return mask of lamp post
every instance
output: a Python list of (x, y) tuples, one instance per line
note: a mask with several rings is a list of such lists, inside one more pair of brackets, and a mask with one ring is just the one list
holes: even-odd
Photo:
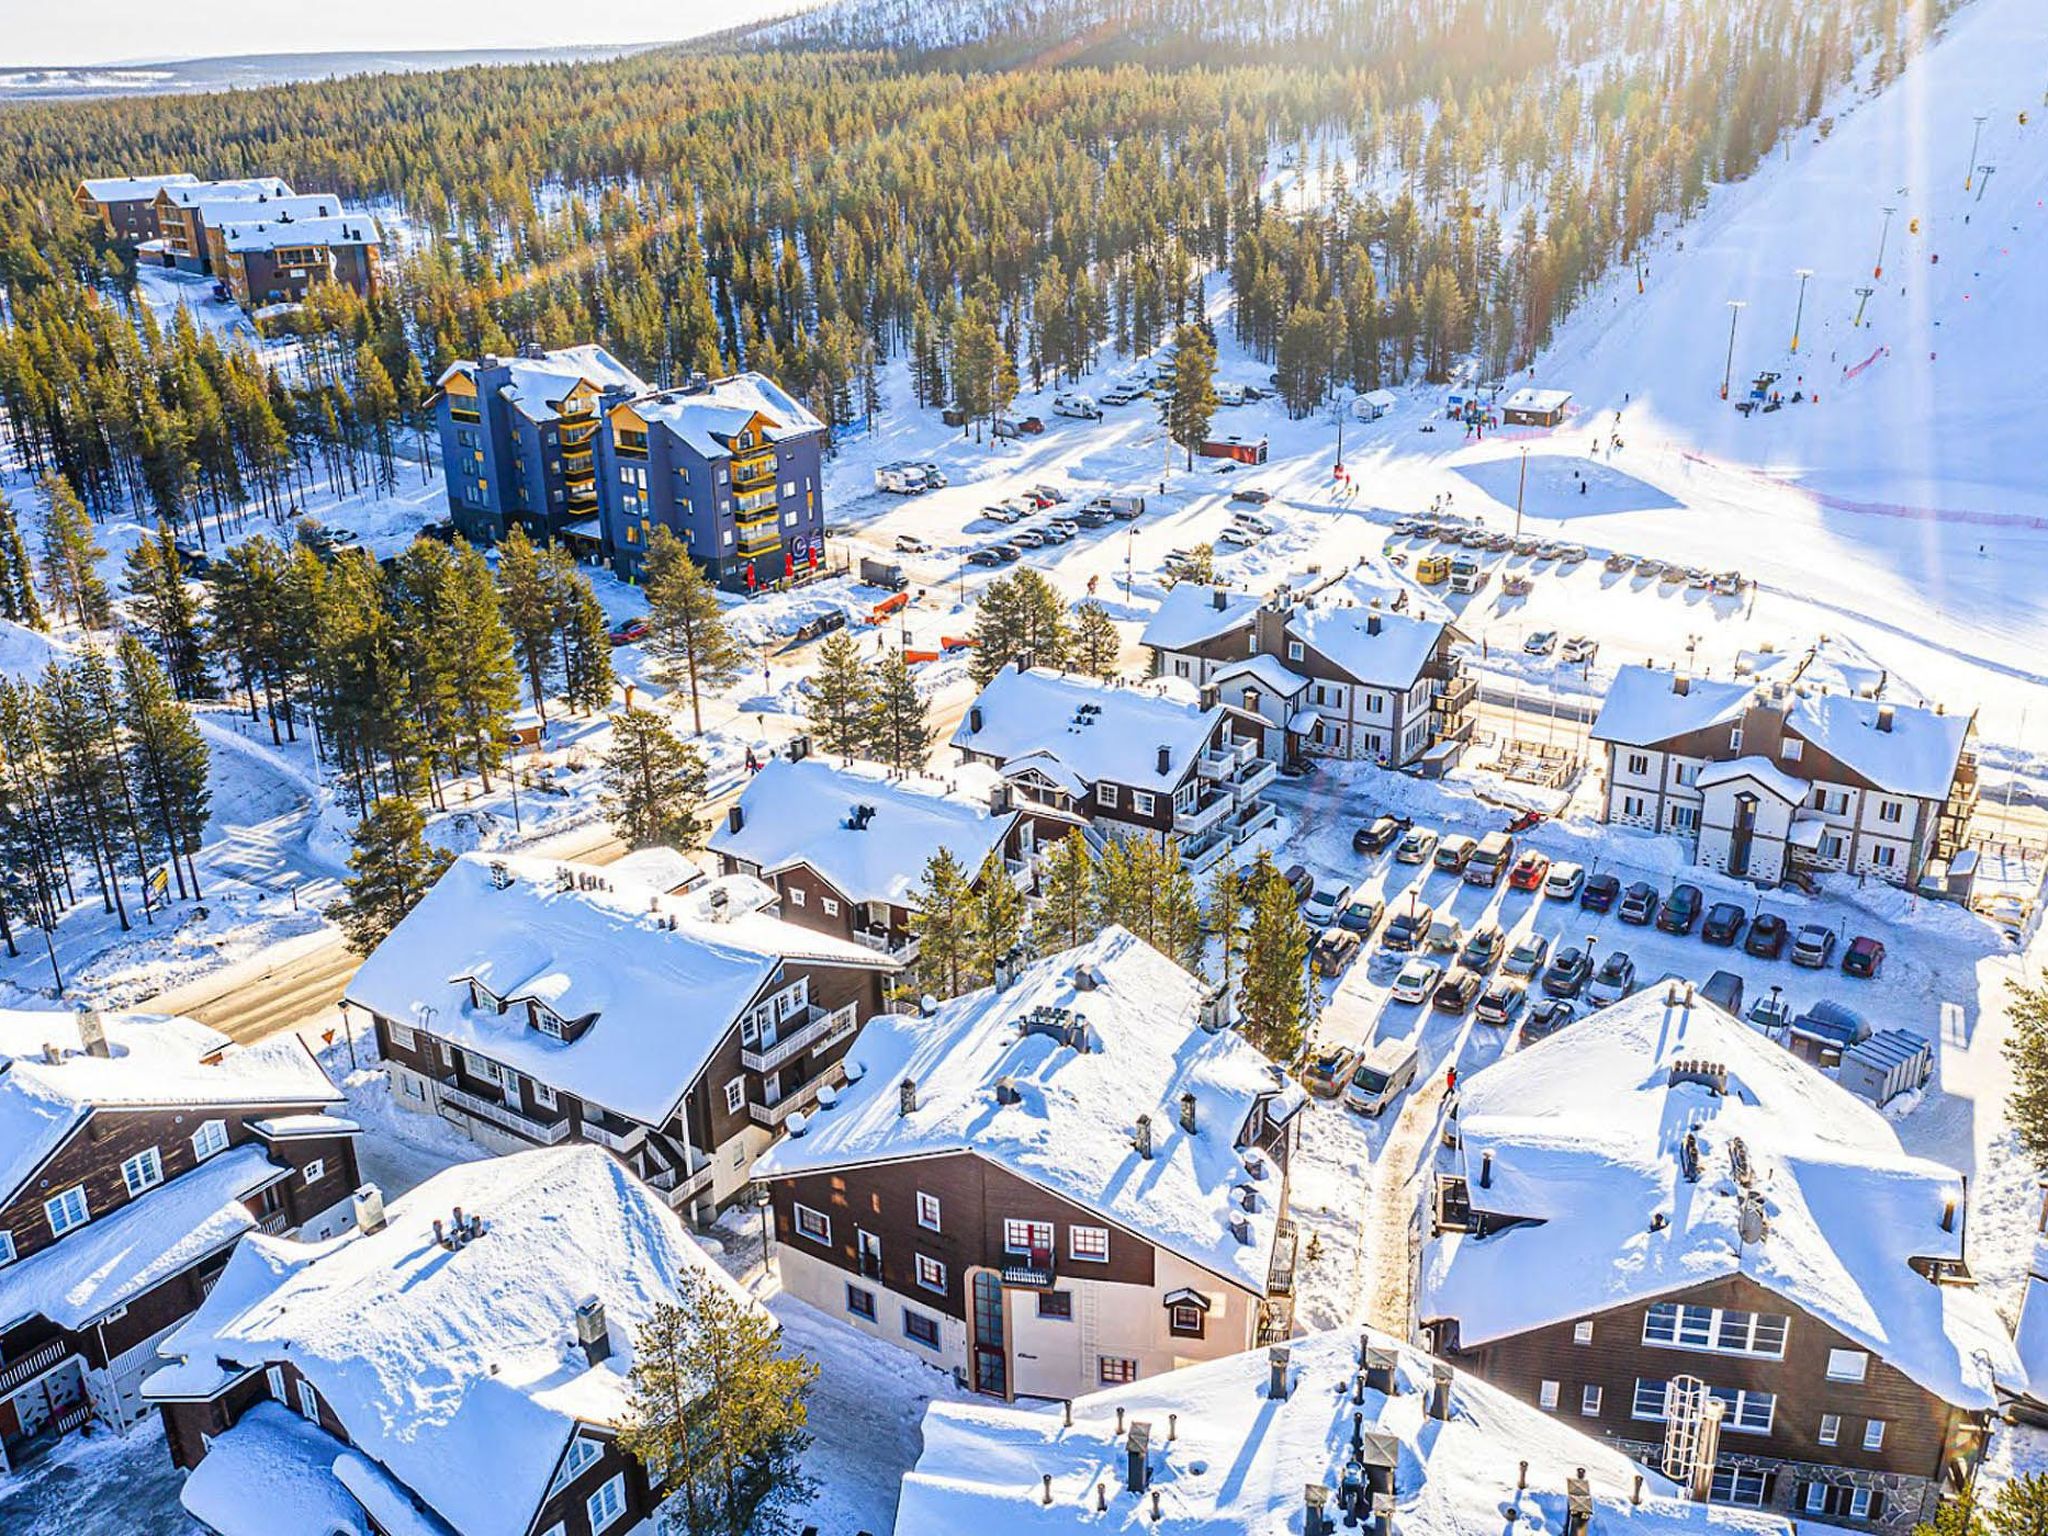
[(752, 1201), (761, 1214), (764, 1274), (771, 1270), (770, 1258), (772, 1234), (771, 1214), (772, 1206), (772, 1191), (766, 1180), (755, 1180), (751, 1192)]
[(1790, 350), (1794, 355), (1798, 354), (1800, 339), (1804, 295), (1809, 280), (1813, 273), (1812, 269), (1802, 267), (1796, 270), (1796, 274), (1799, 279), (1799, 287)]
[(1726, 362), (1724, 366), (1724, 378), (1720, 393), (1721, 397), (1724, 401), (1728, 399), (1732, 374), (1732, 359), (1735, 342), (1736, 328), (1741, 310), (1747, 302), (1739, 299), (1730, 299), (1726, 301), (1730, 313), (1730, 328)]

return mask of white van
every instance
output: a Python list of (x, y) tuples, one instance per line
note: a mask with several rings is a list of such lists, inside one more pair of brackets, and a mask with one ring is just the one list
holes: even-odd
[(1055, 415), (1081, 419), (1101, 420), (1103, 412), (1091, 396), (1083, 393), (1066, 392), (1056, 395), (1052, 408)]
[(1219, 382), (1214, 385), (1213, 392), (1219, 406), (1232, 407), (1241, 406), (1246, 403), (1245, 389), (1241, 385)]
[(1377, 1117), (1414, 1082), (1420, 1064), (1415, 1045), (1403, 1040), (1383, 1038), (1371, 1044), (1362, 1054), (1343, 1091), (1343, 1101), (1348, 1110)]

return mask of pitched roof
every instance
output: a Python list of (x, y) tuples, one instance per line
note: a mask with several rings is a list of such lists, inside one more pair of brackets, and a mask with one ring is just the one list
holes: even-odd
[[(1397, 1394), (1366, 1388), (1353, 1403), (1362, 1334), (1354, 1330), (1297, 1338), (1288, 1345), (1288, 1396), (1269, 1397), (1270, 1357), (1262, 1350), (1192, 1366), (1075, 1400), (1070, 1428), (1060, 1405), (1008, 1405), (981, 1398), (934, 1402), (924, 1416), (920, 1459), (903, 1481), (895, 1536), (1048, 1536), (1055, 1532), (1154, 1530), (1148, 1502), (1123, 1488), (1128, 1439), (1117, 1434), (1117, 1410), (1128, 1424), (1149, 1423), (1152, 1487), (1160, 1493), (1161, 1529), (1179, 1536), (1265, 1536), (1301, 1529), (1305, 1485), (1337, 1489), (1353, 1453), (1353, 1415), (1362, 1415), (1365, 1433), (1390, 1437), (1396, 1458), (1395, 1529), (1405, 1536), (1495, 1536), (1503, 1527), (1544, 1531), (1565, 1530), (1566, 1479), (1584, 1469), (1594, 1502), (1593, 1529), (1609, 1536), (1791, 1536), (1791, 1522), (1777, 1513), (1687, 1502), (1676, 1486), (1602, 1442), (1467, 1375), (1453, 1375), (1448, 1419), (1428, 1417), (1433, 1362), (1419, 1351), (1383, 1334), (1363, 1337), (1393, 1355)], [(1103, 1486), (1109, 1512), (1096, 1513), (1097, 1486)], [(1528, 1467), (1528, 1489), (1517, 1488), (1519, 1466)], [(1049, 1503), (1042, 1478), (1053, 1478)]]
[[(430, 1179), (390, 1206), (384, 1230), (311, 1244), (259, 1235), (244, 1240), (208, 1301), (158, 1347), (165, 1358), (189, 1360), (147, 1379), (145, 1396), (175, 1395), (186, 1372), (222, 1360), (245, 1372), (288, 1358), (343, 1424), (357, 1453), (381, 1466), (464, 1536), (524, 1536), (577, 1424), (615, 1425), (624, 1415), (638, 1329), (694, 1273), (753, 1305), (693, 1241), (660, 1198), (599, 1147), (572, 1145), (459, 1164)], [(593, 1295), (604, 1304), (612, 1355), (593, 1367), (573, 1342), (575, 1308)], [(485, 1233), (454, 1252), (437, 1245), (430, 1228), (457, 1207), (489, 1224)]]
[[(752, 881), (713, 882), (676, 896), (614, 872), (535, 857), (468, 854), (457, 861), (365, 961), (347, 987), (346, 1000), (399, 1023), (420, 1028), (545, 1083), (647, 1124), (661, 1124), (748, 1003), (785, 960), (811, 960), (868, 968), (890, 968), (891, 961), (867, 949), (748, 908), (751, 899), (772, 902), (774, 894)], [(568, 1022), (596, 1016), (586, 1033), (572, 1041), (554, 1040), (530, 1025), (522, 1005), (500, 1014), (490, 1001), (471, 1005), (472, 978), (497, 999), (539, 1002)], [(500, 889), (494, 866), (510, 878)]]
[(757, 372), (746, 372), (698, 386), (645, 394), (632, 402), (632, 410), (651, 425), (665, 425), (703, 458), (722, 458), (730, 453), (725, 440), (739, 433), (757, 414), (767, 419), (766, 437), (772, 442), (823, 430), (823, 423), (806, 407), (778, 385)]
[(135, 177), (128, 176), (84, 179), (81, 184), (89, 195), (99, 202), (115, 202), (153, 199), (159, 191), (171, 186), (196, 185), (198, 178), (190, 173), (178, 172)]
[(219, 224), (222, 246), (232, 252), (267, 251), (285, 247), (312, 246), (375, 246), (381, 242), (375, 222), (368, 214), (359, 213), (277, 220), (267, 215), (252, 219), (237, 216), (258, 211), (244, 208), (232, 211), (236, 216)]
[[(1275, 1118), (1290, 1116), (1303, 1100), (1284, 1072), (1232, 1031), (1208, 1032), (1198, 1023), (1202, 983), (1126, 930), (1113, 925), (1086, 945), (1033, 962), (1007, 989), (984, 988), (943, 1004), (931, 1016), (884, 1015), (869, 1021), (848, 1054), (850, 1082), (755, 1164), (757, 1178), (969, 1151), (1217, 1274), (1263, 1294), (1279, 1214), (1277, 1177), (1253, 1178), (1235, 1142), (1256, 1104), (1268, 1100)], [(1085, 1052), (1019, 1025), (1032, 1017), (1077, 1019), (1087, 1037)], [(1230, 1230), (1242, 1186), (1261, 1191), (1245, 1245)], [(1148, 1160), (1134, 1150), (1135, 1119), (1142, 1112), (1150, 1115), (1155, 1154)], [(1196, 1095), (1196, 1134), (1181, 1129), (1179, 1100), (1184, 1091)], [(901, 1115), (898, 1086), (907, 1077), (916, 1083), (917, 1109)], [(1004, 1079), (1016, 1088), (1017, 1103), (998, 1103), (995, 1086)], [(1084, 989), (1075, 984), (1084, 967), (1094, 983)]]
[[(808, 865), (850, 900), (908, 904), (928, 860), (945, 848), (972, 876), (1017, 821), (1017, 812), (991, 813), (990, 793), (999, 776), (970, 766), (963, 773), (965, 785), (950, 791), (942, 780), (889, 780), (880, 768), (835, 766), (814, 757), (795, 762), (775, 757), (753, 776), (740, 797), (741, 828), (722, 821), (707, 848), (773, 873), (798, 864)], [(873, 815), (856, 831), (852, 824), (854, 806), (872, 807)]]
[(180, 1502), (189, 1514), (219, 1536), (271, 1536), (280, 1531), (318, 1533), (322, 1536), (371, 1536), (371, 1528), (359, 1504), (332, 1474), (339, 1442), (283, 1405), (265, 1399), (250, 1407), (229, 1430), (210, 1439), (207, 1454), (180, 1487)]
[(1871, 699), (1831, 693), (1797, 697), (1787, 714), (1788, 728), (1880, 789), (1900, 795), (1939, 800), (1947, 797), (1971, 726), (1970, 716), (1945, 714), (1907, 704), (1891, 704)]
[(1221, 664), (1214, 675), (1214, 681), (1220, 683), (1229, 678), (1244, 675), (1283, 698), (1290, 698), (1310, 687), (1310, 679), (1292, 673), (1276, 658), (1264, 652), (1240, 660)]
[[(1738, 1274), (1749, 1278), (1874, 1352), (1943, 1400), (1972, 1409), (1991, 1405), (1995, 1382), (2023, 1380), (2010, 1338), (1985, 1296), (1971, 1286), (1931, 1283), (1908, 1261), (1960, 1256), (1960, 1231), (1943, 1229), (1944, 1212), (1964, 1198), (1960, 1174), (1905, 1152), (1886, 1119), (1824, 1075), (1702, 998), (1687, 1004), (1655, 986), (1458, 1082), (1457, 1149), (1443, 1154), (1447, 1169), (1465, 1175), (1475, 1209), (1532, 1222), (1479, 1237), (1447, 1232), (1424, 1252), (1421, 1318), (1458, 1318), (1463, 1343), (1478, 1344)], [(1740, 1239), (1740, 1184), (1731, 1147), (1739, 1139), (1768, 1225), (1761, 1241)], [(1725, 1093), (1674, 1068), (1703, 1060), (1726, 1072)], [(1688, 1134), (1698, 1150), (1696, 1181), (1682, 1167)]]
[(1703, 790), (1725, 781), (1746, 778), (1758, 783), (1794, 807), (1803, 805), (1810, 789), (1806, 782), (1785, 771), (1769, 759), (1759, 755), (1750, 755), (1721, 762), (1710, 763), (1700, 768), (1694, 781), (1695, 786)]
[(1397, 690), (1413, 687), (1448, 627), (1442, 621), (1358, 605), (1337, 607), (1326, 604), (1300, 605), (1289, 617), (1285, 631), (1331, 661), (1356, 682)]
[(253, 202), (259, 199), (277, 199), (295, 195), (289, 183), (279, 177), (258, 177), (246, 179), (201, 181), (195, 179), (166, 185), (161, 189), (171, 200), (184, 207), (233, 201)]
[(1590, 732), (1591, 739), (1623, 745), (1657, 747), (1679, 736), (1716, 725), (1737, 723), (1750, 704), (1754, 686), (1746, 682), (1682, 676), (1676, 672), (1632, 664), (1618, 668)]
[[(989, 681), (950, 740), (954, 746), (1004, 762), (1042, 750), (1091, 786), (1102, 780), (1167, 793), (1181, 781), (1215, 729), (1222, 710), (1199, 708), (1186, 684), (1174, 688), (1169, 680), (1146, 685), (1114, 685), (1081, 676), (1008, 668)], [(1167, 770), (1158, 770), (1158, 752), (1167, 748)]]
[(1215, 639), (1238, 629), (1249, 629), (1262, 600), (1255, 594), (1231, 591), (1223, 587), (1183, 582), (1168, 589), (1140, 637), (1143, 645), (1166, 650), (1180, 650)]

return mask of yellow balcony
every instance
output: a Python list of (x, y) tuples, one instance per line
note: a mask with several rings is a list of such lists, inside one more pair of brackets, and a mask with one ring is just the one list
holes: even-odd
[(772, 485), (766, 489), (736, 496), (734, 500), (735, 516), (743, 518), (773, 515), (779, 506), (779, 498)]
[(565, 449), (580, 447), (587, 448), (598, 427), (598, 421), (594, 418), (577, 421), (563, 421), (558, 429), (560, 442)]
[(451, 406), (450, 411), (451, 419), (457, 422), (468, 424), (475, 424), (480, 422), (480, 412), (476, 409)]
[(621, 431), (616, 434), (616, 450), (621, 456), (632, 457), (646, 457), (648, 450), (648, 438), (645, 432)]
[(772, 486), (776, 477), (775, 459), (771, 455), (755, 460), (736, 462), (733, 469), (733, 484), (736, 491)]
[(741, 557), (751, 558), (778, 550), (781, 546), (780, 536), (772, 526), (765, 530), (741, 532), (736, 546)]

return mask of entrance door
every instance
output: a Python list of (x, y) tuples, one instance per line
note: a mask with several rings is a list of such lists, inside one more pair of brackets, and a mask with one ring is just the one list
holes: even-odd
[(870, 1278), (882, 1278), (882, 1249), (880, 1236), (863, 1230), (857, 1230), (857, 1257), (861, 1274)]
[(1727, 870), (1729, 874), (1739, 877), (1747, 876), (1749, 869), (1749, 861), (1755, 833), (1759, 801), (1753, 793), (1741, 792), (1735, 796), (1735, 814)]
[(1004, 1342), (1003, 1290), (1000, 1276), (983, 1270), (975, 1275), (973, 1281), (974, 1387), (978, 1392), (1007, 1397), (1007, 1360)]

